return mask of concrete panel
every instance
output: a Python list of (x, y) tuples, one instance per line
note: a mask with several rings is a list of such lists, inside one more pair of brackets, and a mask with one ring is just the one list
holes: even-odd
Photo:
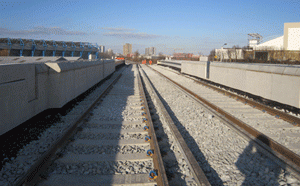
[[(104, 60), (104, 66), (103, 64), (104, 69), (103, 70), (104, 78), (105, 78), (113, 72), (114, 72), (115, 69), (114, 64), (114, 60)], [(113, 63), (113, 67), (112, 65)]]
[(49, 82), (48, 93), (48, 103), (50, 108), (59, 108), (61, 107), (69, 101), (75, 98), (76, 97), (74, 92), (75, 88), (75, 79), (74, 81), (75, 76), (75, 72), (70, 70), (62, 73), (50, 73), (49, 76)]
[(0, 68), (0, 85), (9, 83), (21, 81), (25, 80), (27, 85), (26, 89), (28, 92), (26, 99), (28, 101), (35, 99), (36, 96), (34, 95), (36, 94), (35, 89), (35, 67), (33, 64), (19, 65), (21, 64), (16, 64), (14, 65), (1, 65)]
[(114, 72), (115, 68), (114, 60), (109, 60), (105, 61), (99, 60), (94, 61), (85, 61), (67, 62), (65, 61), (46, 63), (18, 64), (0, 65), (0, 135), (1, 135), (29, 119), (39, 113), (49, 108), (59, 108), (99, 82), (105, 77)]
[(28, 65), (26, 71), (27, 71), (26, 76), (27, 87), (28, 93), (27, 101), (29, 102), (35, 99), (36, 99), (37, 94), (36, 90), (37, 92), (36, 79), (36, 74), (35, 65), (31, 64), (32, 65)]
[(284, 103), (289, 105), (294, 106), (299, 108), (300, 107), (299, 103), (299, 99), (300, 91), (299, 92), (300, 86), (300, 77), (293, 76), (289, 76), (274, 74), (272, 74), (272, 83), (271, 99), (279, 102)]
[(88, 81), (89, 81), (93, 84), (95, 84), (102, 80), (103, 78), (103, 66), (101, 65), (100, 65), (93, 67), (89, 67), (88, 70), (87, 77)]
[[(226, 63), (211, 62), (209, 69), (209, 80), (221, 84), (253, 94), (261, 97), (279, 102), (285, 104), (300, 108), (300, 67), (298, 66), (277, 65), (255, 64)], [(193, 75), (203, 78), (203, 74), (199, 73), (199, 71), (203, 71), (203, 66), (201, 63), (189, 62), (182, 62), (182, 72)]]
[(272, 80), (272, 76), (269, 75), (271, 74), (252, 71), (246, 71), (246, 80), (244, 84), (245, 84), (245, 89), (242, 88), (244, 87), (236, 88), (243, 91), (266, 98), (270, 98), (270, 97), (272, 93), (272, 86), (271, 84)]
[[(35, 68), (35, 65), (21, 65), (15, 64), (17, 65), (1, 65), (0, 68), (0, 120), (0, 134), (7, 132), (7, 129), (16, 127), (19, 123), (19, 120), (23, 122), (30, 118), (28, 115), (32, 112), (28, 109), (28, 103), (36, 98)], [(8, 125), (2, 125), (2, 123), (10, 124)]]
[(211, 64), (210, 68), (209, 79), (212, 81), (222, 84), (227, 85), (227, 79), (226, 77), (228, 73), (229, 75), (228, 68), (224, 68), (216, 66), (212, 66)]
[[(49, 63), (45, 64), (52, 68), (49, 78), (49, 87), (51, 90), (49, 93), (49, 99), (48, 103), (51, 108), (59, 108), (68, 102), (84, 92), (100, 81), (102, 80), (102, 78), (92, 77), (87, 74), (91, 74), (92, 69), (96, 69), (98, 65), (99, 66), (103, 65), (103, 61), (97, 60), (99, 61), (71, 62), (67, 62)], [(108, 74), (112, 73), (109, 68), (114, 63), (108, 63), (107, 66), (108, 70), (107, 72)], [(98, 72), (99, 74), (104, 73), (102, 72)]]
[(27, 77), (27, 71), (30, 66), (31, 65), (25, 64), (27, 65), (14, 64), (16, 65), (1, 65), (0, 68), (0, 84), (16, 81), (23, 80)]
[(32, 108), (34, 108), (36, 114), (49, 108), (50, 108), (48, 102), (48, 97), (49, 89), (48, 91), (49, 85), (49, 78), (48, 73), (39, 73), (38, 75), (37, 73), (36, 79), (37, 85), (36, 83), (37, 89), (37, 99), (31, 102), (30, 103)]
[(16, 127), (19, 123), (18, 121), (22, 121), (23, 122), (27, 119), (28, 119), (26, 116), (28, 111), (27, 108), (28, 101), (27, 100), (28, 95), (26, 79), (22, 81), (20, 81), (3, 84), (0, 85), (0, 124), (1, 122), (0, 129), (0, 134), (2, 134), (6, 132), (12, 128)]
[[(231, 69), (227, 69), (227, 74), (223, 75), (225, 76), (224, 80), (226, 80), (226, 84), (230, 87), (237, 89), (241, 88), (244, 89), (246, 88), (247, 76), (246, 72), (245, 70)], [(221, 68), (220, 70), (222, 70)]]
[(74, 70), (74, 91), (76, 95), (79, 95), (85, 91), (83, 90), (87, 90), (89, 86), (89, 82), (87, 82), (88, 78), (87, 80), (87, 68), (82, 68), (84, 69), (80, 69)]
[(184, 73), (199, 77), (203, 78), (207, 78), (207, 68), (208, 62), (182, 62), (181, 65), (181, 72)]

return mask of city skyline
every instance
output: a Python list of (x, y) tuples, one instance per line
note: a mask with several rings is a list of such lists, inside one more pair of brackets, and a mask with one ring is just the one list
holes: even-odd
[(300, 2), (292, 0), (262, 1), (255, 0), (250, 2), (237, 2), (232, 0), (208, 2), (190, 1), (138, 1), (140, 2), (132, 1), (125, 4), (118, 0), (114, 1), (96, 1), (92, 0), (88, 1), (71, 0), (60, 1), (56, 0), (50, 1), (29, 0), (25, 2), (8, 1), (0, 3), (0, 38), (10, 37), (12, 38), (39, 39), (63, 41), (78, 41), (94, 43), (110, 48), (117, 53), (122, 53), (122, 46), (126, 43), (131, 43), (133, 53), (137, 50), (141, 53), (150, 45), (156, 48), (157, 53), (171, 54), (181, 52), (186, 53), (203, 54), (207, 54), (215, 48), (220, 48), (225, 42), (229, 48), (234, 45), (238, 45), (242, 47), (248, 45), (247, 34), (252, 33), (258, 33), (266, 39), (277, 36), (283, 35), (283, 31), (284, 23), (291, 22), (299, 22), (299, 14)]

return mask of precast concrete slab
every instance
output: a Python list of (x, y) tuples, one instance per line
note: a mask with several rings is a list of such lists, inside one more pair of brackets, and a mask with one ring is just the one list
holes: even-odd
[[(114, 70), (114, 61), (97, 60), (91, 61), (79, 61), (81, 60), (75, 62), (61, 61), (42, 63), (43, 62), (37, 63), (36, 62), (23, 64), (9, 64), (0, 66), (0, 128), (0, 135), (1, 135), (10, 130), (43, 111), (50, 108), (60, 108), (70, 101), (78, 96), (112, 73)], [(108, 71), (104, 73), (104, 63)], [(35, 59), (38, 60), (37, 58), (30, 58), (31, 61)]]
[(93, 122), (89, 121), (88, 124), (91, 125), (96, 125), (94, 126), (107, 124), (116, 125), (139, 125), (144, 123), (140, 121), (101, 121)]
[(85, 146), (90, 145), (94, 146), (96, 145), (100, 146), (117, 145), (121, 146), (122, 145), (142, 145), (144, 146), (149, 145), (151, 144), (147, 142), (146, 143), (144, 139), (137, 139), (131, 140), (133, 139), (125, 140), (91, 140), (81, 139), (77, 139), (71, 144), (74, 145), (83, 145)]
[[(129, 117), (125, 120), (135, 122), (143, 123), (143, 118), (146, 118), (143, 116), (138, 117), (140, 118)], [(88, 122), (93, 123), (97, 123), (102, 122), (102, 120), (97, 118), (93, 118)], [(124, 120), (121, 120), (117, 121), (114, 122), (118, 123), (122, 123), (123, 121)]]
[(137, 133), (140, 134), (148, 134), (148, 131), (144, 131), (144, 130), (140, 128), (136, 129), (98, 129), (92, 128), (94, 129), (87, 128), (89, 129), (85, 129), (81, 132), (84, 133), (89, 133), (93, 134), (102, 133), (111, 133), (126, 134), (126, 133), (131, 134)]
[(202, 78), (204, 79), (209, 78), (209, 63), (211, 62), (205, 61), (206, 62), (202, 61), (193, 62), (188, 61), (190, 62), (182, 62), (181, 67), (181, 72), (184, 73), (185, 73)]
[(147, 174), (137, 174), (133, 175), (129, 174), (123, 175), (57, 175), (53, 174), (49, 177), (51, 178), (38, 185), (41, 186), (94, 186), (99, 186), (99, 183), (101, 183), (101, 186), (154, 186), (157, 184), (155, 183), (150, 181)]
[(146, 156), (146, 154), (145, 153), (129, 154), (90, 154), (88, 155), (76, 154), (70, 153), (72, 154), (67, 154), (65, 155), (61, 158), (55, 161), (58, 163), (67, 164), (77, 163), (92, 162), (111, 161), (143, 161), (152, 160), (152, 157)]
[(265, 65), (267, 64), (253, 64), (231, 63), (211, 62), (208, 69), (208, 78), (205, 77), (204, 70), (199, 70), (199, 68), (203, 68), (203, 64), (196, 62), (183, 62), (181, 65), (181, 72), (199, 77), (205, 79), (205, 78), (213, 82), (237, 89), (246, 92), (285, 104), (300, 108), (300, 66)]

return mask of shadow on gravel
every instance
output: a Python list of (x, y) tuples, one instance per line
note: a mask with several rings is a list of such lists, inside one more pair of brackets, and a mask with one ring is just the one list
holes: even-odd
[[(248, 146), (244, 149), (243, 153), (240, 155), (238, 160), (235, 164), (238, 168), (244, 175), (245, 176), (245, 180), (243, 181), (242, 185), (268, 185), (277, 186), (281, 185), (278, 180), (280, 180), (279, 177), (281, 171), (285, 168), (280, 166), (269, 158), (266, 157), (260, 146), (259, 148), (254, 139), (250, 141)], [(262, 141), (267, 145), (269, 145), (269, 141), (263, 136), (261, 135), (256, 138), (256, 140)]]
[(189, 134), (185, 127), (183, 126), (175, 115), (171, 108), (170, 108), (168, 104), (162, 97), (152, 83), (153, 82), (150, 82), (154, 88), (155, 91), (170, 115), (173, 121), (182, 135), (186, 142), (188, 141), (190, 143), (186, 143), (192, 152), (198, 163), (204, 172), (208, 180), (211, 184), (212, 185), (223, 185), (223, 182), (216, 171), (213, 169), (206, 159), (203, 153), (202, 153), (193, 137)]
[[(99, 185), (111, 185), (115, 184), (117, 179), (120, 179), (119, 174), (127, 175), (133, 174), (134, 165), (133, 165), (128, 162), (134, 162), (134, 160), (122, 160), (118, 159), (118, 152), (124, 148), (124, 154), (126, 154), (126, 150), (132, 150), (127, 146), (135, 146), (133, 145), (120, 145), (121, 138), (126, 139), (126, 134), (121, 133), (122, 129), (126, 125), (122, 125), (125, 116), (124, 112), (125, 108), (128, 104), (130, 96), (134, 95), (134, 82), (134, 75), (133, 66), (130, 65), (122, 72), (125, 73), (99, 101), (90, 112), (83, 123), (79, 128), (75, 135), (71, 137), (68, 144), (63, 147), (59, 153), (57, 160), (71, 154), (75, 156), (73, 157), (81, 156), (80, 160), (68, 162), (54, 162), (52, 167), (46, 172), (49, 176), (58, 174), (66, 174), (76, 180), (70, 180), (71, 185), (85, 185), (88, 181), (85, 179), (95, 180), (99, 181)], [(85, 176), (87, 175), (94, 177), (91, 179)], [(45, 185), (49, 184), (46, 179)], [(116, 170), (118, 174), (114, 174)], [(80, 183), (81, 179), (84, 182)], [(118, 170), (115, 169), (119, 166)], [(134, 136), (129, 139), (136, 137)], [(79, 181), (79, 183), (74, 182)]]
[[(184, 179), (182, 178), (183, 174), (179, 173), (178, 170), (180, 170), (175, 154), (171, 151), (171, 147), (168, 136), (162, 126), (162, 123), (157, 111), (151, 99), (148, 103), (150, 108), (151, 107), (152, 107), (150, 113), (151, 111), (152, 118), (156, 119), (152, 119), (154, 127), (155, 127), (156, 131), (155, 131), (159, 145), (160, 150), (164, 165), (167, 177), (170, 185), (185, 185), (186, 183)], [(150, 95), (146, 89), (145, 91), (146, 95)]]

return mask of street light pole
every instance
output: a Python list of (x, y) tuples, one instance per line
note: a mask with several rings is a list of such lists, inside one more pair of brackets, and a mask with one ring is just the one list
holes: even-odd
[(227, 43), (223, 43), (225, 44), (221, 47), (221, 58), (220, 62), (222, 62), (223, 56), (223, 46), (227, 45)]

